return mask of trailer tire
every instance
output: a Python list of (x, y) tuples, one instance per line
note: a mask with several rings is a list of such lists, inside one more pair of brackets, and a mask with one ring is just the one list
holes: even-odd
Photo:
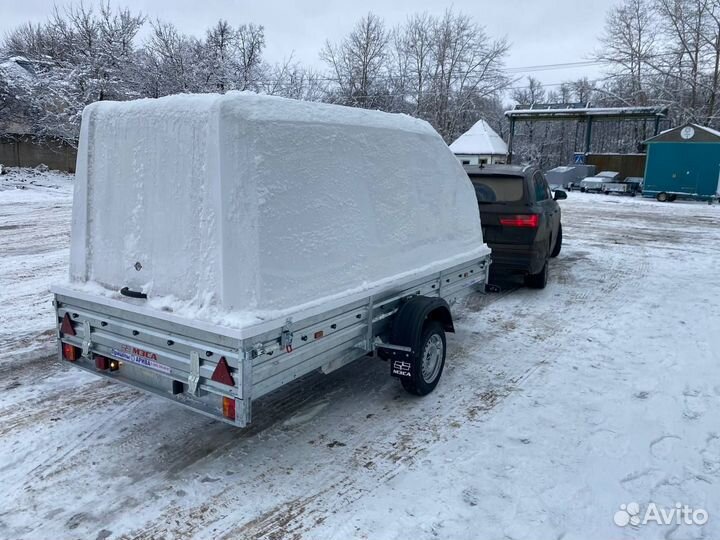
[(555, 258), (559, 255), (561, 251), (563, 238), (562, 231), (562, 226), (563, 225), (559, 224), (558, 232), (554, 247), (551, 253), (551, 257)]
[(413, 360), (416, 363), (412, 378), (401, 378), (402, 387), (408, 392), (418, 396), (424, 396), (432, 392), (440, 380), (444, 367), (446, 355), (446, 337), (442, 323), (436, 320), (428, 320), (424, 326), (417, 348), (417, 352)]
[(656, 195), (657, 202), (667, 202), (669, 198), (667, 193), (663, 192), (661, 192)]

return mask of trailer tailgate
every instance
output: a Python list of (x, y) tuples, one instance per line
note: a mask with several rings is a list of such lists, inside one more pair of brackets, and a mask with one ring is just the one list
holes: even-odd
[[(91, 372), (172, 400), (212, 417), (240, 426), (246, 425), (249, 414), (249, 389), (244, 384), (246, 377), (243, 371), (243, 354), (235, 337), (200, 329), (195, 325), (186, 325), (95, 302), (56, 290), (54, 302), (58, 335), (58, 353), (59, 359)], [(248, 403), (242, 403), (245, 396)]]

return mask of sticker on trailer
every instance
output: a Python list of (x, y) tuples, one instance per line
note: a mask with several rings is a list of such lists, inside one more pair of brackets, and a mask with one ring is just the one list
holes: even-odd
[(143, 350), (136, 347), (123, 346), (123, 350), (112, 349), (112, 354), (119, 359), (168, 374), (171, 372), (171, 368), (156, 361), (158, 355)]

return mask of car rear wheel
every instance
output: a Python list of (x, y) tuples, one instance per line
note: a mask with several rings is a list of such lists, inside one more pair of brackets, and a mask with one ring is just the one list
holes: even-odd
[(555, 244), (553, 249), (551, 253), (551, 257), (557, 257), (561, 252), (563, 236), (562, 235), (562, 226), (563, 225), (559, 224), (557, 236)]
[(546, 260), (542, 270), (536, 274), (530, 274), (525, 276), (525, 285), (530, 288), (535, 289), (543, 289), (547, 286), (548, 270), (548, 264)]

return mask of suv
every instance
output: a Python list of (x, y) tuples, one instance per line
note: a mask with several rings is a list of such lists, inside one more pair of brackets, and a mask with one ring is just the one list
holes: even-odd
[(556, 190), (553, 195), (541, 171), (531, 166), (491, 165), (487, 166), (465, 166), (466, 170), (475, 189), (480, 212), (484, 239), (492, 250), (492, 270), (494, 274), (523, 274), (526, 286), (542, 290), (547, 284), (548, 260), (560, 253), (562, 241), (561, 210), (556, 201), (568, 198), (565, 191)]

